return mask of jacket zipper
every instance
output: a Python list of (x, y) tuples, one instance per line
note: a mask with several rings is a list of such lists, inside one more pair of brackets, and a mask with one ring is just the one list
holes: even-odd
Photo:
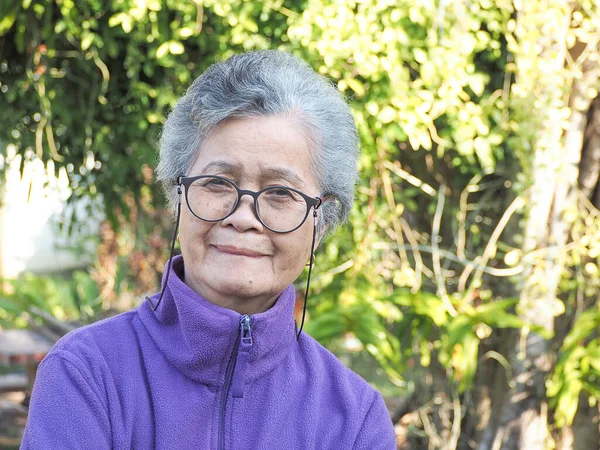
[(231, 389), (233, 390), (232, 395), (237, 398), (243, 397), (245, 375), (249, 352), (253, 344), (251, 328), (251, 321), (249, 316), (245, 314), (240, 317), (240, 333), (236, 339), (232, 353), (226, 369), (225, 382), (221, 397), (219, 426), (218, 449), (224, 450), (225, 446), (225, 416), (228, 396)]

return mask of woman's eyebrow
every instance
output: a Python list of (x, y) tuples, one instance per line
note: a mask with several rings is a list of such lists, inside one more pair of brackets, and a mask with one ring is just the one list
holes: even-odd
[(293, 171), (286, 168), (266, 168), (261, 170), (261, 177), (264, 179), (282, 179), (293, 185), (300, 186), (304, 186), (305, 182)]
[[(260, 168), (260, 176), (262, 180), (284, 180), (292, 185), (300, 187), (304, 187), (305, 183), (300, 176), (293, 171), (289, 169), (281, 167)], [(205, 174), (209, 172), (225, 173), (236, 177), (240, 177), (244, 171), (239, 164), (234, 164), (221, 160), (216, 161), (212, 161), (202, 168), (201, 173)]]
[(224, 173), (235, 175), (239, 174), (240, 170), (240, 167), (236, 165), (223, 161), (212, 161), (202, 168), (201, 173), (205, 174), (210, 171), (214, 171)]

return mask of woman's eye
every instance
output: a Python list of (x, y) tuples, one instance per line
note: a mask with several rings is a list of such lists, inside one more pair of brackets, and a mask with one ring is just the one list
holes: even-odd
[(291, 190), (283, 188), (276, 188), (268, 190), (264, 193), (266, 198), (271, 201), (278, 202), (297, 202), (302, 201), (302, 197), (301, 197), (295, 192)]
[(203, 186), (228, 186), (231, 184), (226, 181), (222, 179), (216, 178), (208, 178), (203, 180), (202, 185), (203, 183)]
[(270, 197), (281, 199), (293, 198), (293, 193), (290, 191), (286, 189), (272, 189), (266, 192)]
[(232, 184), (226, 180), (217, 178), (202, 178), (195, 181), (191, 186), (196, 186), (204, 189), (217, 190), (228, 190), (233, 189)]

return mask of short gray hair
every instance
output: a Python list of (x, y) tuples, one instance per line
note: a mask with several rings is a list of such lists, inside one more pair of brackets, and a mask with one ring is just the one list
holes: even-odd
[(359, 153), (359, 142), (356, 126), (349, 107), (344, 98), (332, 83), (317, 73), (306, 63), (288, 53), (275, 50), (267, 50), (240, 54), (214, 64), (195, 80), (168, 116), (160, 140), (160, 153), (156, 176), (161, 181), (171, 210), (175, 211), (177, 203), (177, 193), (172, 181), (179, 176), (187, 174), (197, 154), (203, 139), (223, 121), (235, 118), (290, 114), (298, 117), (314, 147), (312, 153), (313, 170), (322, 195), (328, 198), (321, 208), (321, 223), (330, 232), (346, 220), (353, 203), (355, 186), (357, 181), (357, 161)]

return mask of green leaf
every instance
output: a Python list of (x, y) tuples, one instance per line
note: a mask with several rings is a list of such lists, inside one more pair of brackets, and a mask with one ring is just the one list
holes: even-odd
[(347, 82), (349, 87), (358, 95), (356, 96), (362, 97), (365, 93), (364, 85), (358, 80), (355, 78), (350, 78), (345, 81)]
[(122, 12), (116, 14), (112, 16), (108, 19), (108, 23), (109, 27), (114, 27), (121, 24), (123, 20), (123, 19), (126, 15), (126, 14)]
[(395, 109), (389, 106), (385, 106), (379, 113), (377, 117), (383, 124), (387, 124), (397, 119), (397, 113)]
[(156, 51), (156, 57), (159, 59), (164, 57), (169, 51), (170, 42), (168, 41), (161, 44)]
[(8, 32), (12, 27), (15, 22), (17, 16), (18, 8), (15, 9), (7, 13), (5, 12), (0, 18), (0, 36), (1, 36)]
[(180, 42), (174, 41), (170, 41), (168, 47), (170, 53), (174, 55), (184, 54), (184, 46)]
[(162, 8), (161, 2), (158, 0), (146, 0), (146, 6), (149, 10), (156, 11), (160, 11)]
[(558, 399), (556, 410), (556, 420), (559, 427), (565, 426), (570, 426), (573, 422), (578, 406), (580, 393), (583, 385), (577, 380), (572, 380), (568, 385), (567, 384)]
[(90, 47), (93, 42), (95, 37), (94, 33), (84, 33), (83, 36), (81, 43), (81, 49), (85, 51), (86, 50)]
[(565, 338), (562, 347), (565, 349), (576, 346), (580, 341), (584, 340), (600, 327), (600, 311), (589, 310), (583, 312), (575, 322), (571, 330)]

